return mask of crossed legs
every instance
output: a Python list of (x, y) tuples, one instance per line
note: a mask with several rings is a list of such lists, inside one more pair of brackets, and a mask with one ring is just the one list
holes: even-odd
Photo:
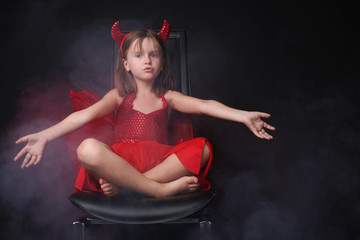
[[(109, 195), (116, 194), (118, 189), (124, 189), (142, 193), (151, 196), (157, 197), (174, 195), (183, 192), (191, 192), (196, 191), (199, 187), (198, 179), (189, 171), (184, 167), (175, 154), (171, 155), (160, 164), (147, 172), (142, 174), (138, 171), (125, 160), (117, 155), (106, 145), (95, 139), (87, 139), (82, 142), (78, 148), (78, 157), (81, 164), (90, 174), (98, 178), (104, 190), (105, 194)], [(202, 167), (207, 163), (210, 154), (206, 143), (203, 152)]]

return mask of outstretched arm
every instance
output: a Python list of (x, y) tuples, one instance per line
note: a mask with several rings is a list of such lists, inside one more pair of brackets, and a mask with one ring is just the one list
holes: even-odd
[(23, 143), (27, 143), (19, 152), (15, 157), (13, 161), (16, 161), (25, 155), (21, 168), (28, 167), (34, 164), (35, 165), (39, 163), (42, 157), (43, 152), (48, 142), (59, 137), (67, 134), (83, 126), (88, 123), (93, 121), (104, 117), (111, 113), (121, 102), (121, 99), (118, 94), (115, 88), (105, 95), (101, 100), (89, 107), (83, 110), (75, 112), (70, 115), (60, 122), (44, 130), (37, 133), (30, 134), (19, 139), (14, 143), (18, 144)]
[(184, 113), (195, 114), (204, 114), (218, 118), (228, 120), (244, 123), (257, 137), (265, 139), (272, 139), (273, 137), (265, 131), (265, 129), (274, 130), (276, 129), (274, 127), (264, 122), (261, 118), (269, 118), (271, 114), (259, 112), (251, 112), (237, 109), (229, 107), (219, 102), (212, 100), (203, 100), (185, 95), (175, 91), (169, 91), (164, 95), (170, 107), (174, 109)]

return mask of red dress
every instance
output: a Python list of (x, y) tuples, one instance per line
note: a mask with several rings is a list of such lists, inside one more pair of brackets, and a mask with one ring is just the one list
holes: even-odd
[[(78, 164), (76, 153), (77, 146), (86, 138), (95, 138), (110, 146), (111, 150), (124, 159), (140, 172), (144, 173), (159, 164), (172, 154), (175, 154), (184, 166), (190, 171), (199, 177), (201, 185), (200, 190), (206, 190), (210, 189), (210, 185), (205, 178), (212, 161), (212, 148), (207, 139), (201, 137), (197, 138), (193, 138), (191, 121), (183, 115), (179, 115), (169, 121), (166, 99), (161, 95), (164, 104), (163, 108), (147, 114), (141, 112), (133, 109), (133, 102), (135, 93), (125, 96), (116, 113), (94, 122), (72, 133), (67, 136), (67, 146), (70, 154), (74, 160), (75, 167), (78, 171), (75, 187), (75, 191), (86, 192), (96, 192), (103, 193), (98, 181), (93, 177), (82, 167)], [(82, 91), (77, 93), (71, 92), (71, 96), (74, 112), (85, 108), (97, 102), (100, 98), (96, 95), (88, 91)], [(210, 159), (204, 169), (200, 169), (202, 151), (205, 143), (208, 145), (210, 150)]]

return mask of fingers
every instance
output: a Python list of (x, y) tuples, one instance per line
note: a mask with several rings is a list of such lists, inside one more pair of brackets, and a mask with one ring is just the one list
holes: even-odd
[(274, 138), (264, 130), (266, 129), (273, 130), (275, 130), (275, 127), (270, 125), (260, 119), (263, 118), (270, 118), (271, 116), (271, 114), (262, 112), (256, 112), (256, 118), (254, 118), (252, 123), (248, 126), (253, 133), (258, 137), (264, 139), (266, 139), (269, 140)]
[[(267, 139), (268, 140), (273, 139), (273, 136), (272, 136), (265, 131), (264, 128), (271, 130), (275, 130), (275, 127), (270, 125), (263, 121), (260, 121), (263, 123), (258, 127), (261, 129), (254, 130), (253, 133), (258, 137), (263, 139)], [(270, 114), (262, 112), (259, 112), (260, 118), (270, 118), (271, 116)]]
[(35, 137), (35, 142), (33, 141), (34, 139), (33, 134), (30, 134), (19, 139), (14, 143), (18, 144), (26, 142), (27, 142), (26, 146), (24, 146), (14, 158), (14, 162), (20, 159), (21, 157), (25, 155), (23, 162), (21, 166), (22, 169), (26, 167), (28, 168), (29, 167), (33, 165), (37, 165), (40, 161), (42, 157), (42, 154), (44, 146), (40, 146), (38, 145)]
[[(271, 116), (271, 114), (262, 112), (259, 112), (261, 118), (270, 118)], [(264, 122), (264, 127), (270, 130), (275, 130), (275, 127), (272, 126)]]
[(22, 169), (26, 166), (28, 162), (32, 157), (30, 153), (27, 153), (21, 166)]
[[(16, 161), (24, 155), (28, 150), (26, 146), (24, 147), (23, 147), (19, 153), (15, 156), (14, 161)], [(28, 137), (29, 136), (25, 136), (21, 138), (16, 141), (15, 140), (15, 144), (19, 144), (25, 142), (27, 142), (29, 140)]]
[(265, 132), (261, 133), (264, 139), (270, 140), (273, 139), (273, 136), (272, 136), (266, 132), (264, 131)]
[(28, 140), (28, 136), (25, 136), (21, 138), (16, 141), (15, 143), (18, 144), (25, 142), (29, 141)]
[(36, 165), (40, 162), (42, 155), (38, 155), (34, 163), (34, 165)]
[[(36, 165), (40, 162), (42, 155), (32, 155), (29, 153), (27, 153), (21, 166), (22, 170), (25, 166), (27, 168), (31, 166), (32, 165)], [(14, 159), (14, 161), (17, 161), (20, 157), (26, 153), (26, 150), (24, 149), (19, 152), (19, 153)]]
[(253, 131), (254, 134), (258, 137), (262, 139), (266, 139), (269, 140), (274, 139), (272, 138), (274, 137), (269, 134), (263, 129), (262, 129), (258, 131)]
[(260, 133), (259, 131), (255, 130), (253, 132), (255, 136), (260, 137), (258, 138), (263, 138), (263, 137)]
[(264, 125), (263, 126), (268, 129), (271, 130), (275, 130), (275, 127), (272, 126), (264, 122)]
[(25, 147), (15, 156), (14, 161), (16, 161), (21, 157), (27, 152), (27, 151)]
[(264, 138), (268, 140), (273, 139), (273, 136), (267, 133), (264, 129), (265, 128), (269, 129), (270, 130), (275, 130), (275, 127), (272, 126), (264, 122), (263, 128), (260, 130), (260, 135), (264, 137)]
[(270, 118), (271, 116), (271, 114), (262, 112), (259, 112), (260, 116), (260, 117), (265, 118)]
[(26, 163), (26, 166), (27, 168), (34, 164), (34, 162), (37, 160), (37, 156), (36, 155), (32, 155), (30, 161), (29, 161), (27, 165)]
[(32, 155), (28, 153), (26, 156), (26, 157), (21, 167), (23, 169), (25, 167), (27, 168), (34, 164), (34, 163), (37, 159), (37, 156), (36, 155)]

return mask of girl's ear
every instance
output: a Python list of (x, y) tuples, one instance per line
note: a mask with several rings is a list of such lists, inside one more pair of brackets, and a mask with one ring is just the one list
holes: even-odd
[(125, 70), (129, 72), (130, 70), (128, 63), (126, 59), (122, 59)]

